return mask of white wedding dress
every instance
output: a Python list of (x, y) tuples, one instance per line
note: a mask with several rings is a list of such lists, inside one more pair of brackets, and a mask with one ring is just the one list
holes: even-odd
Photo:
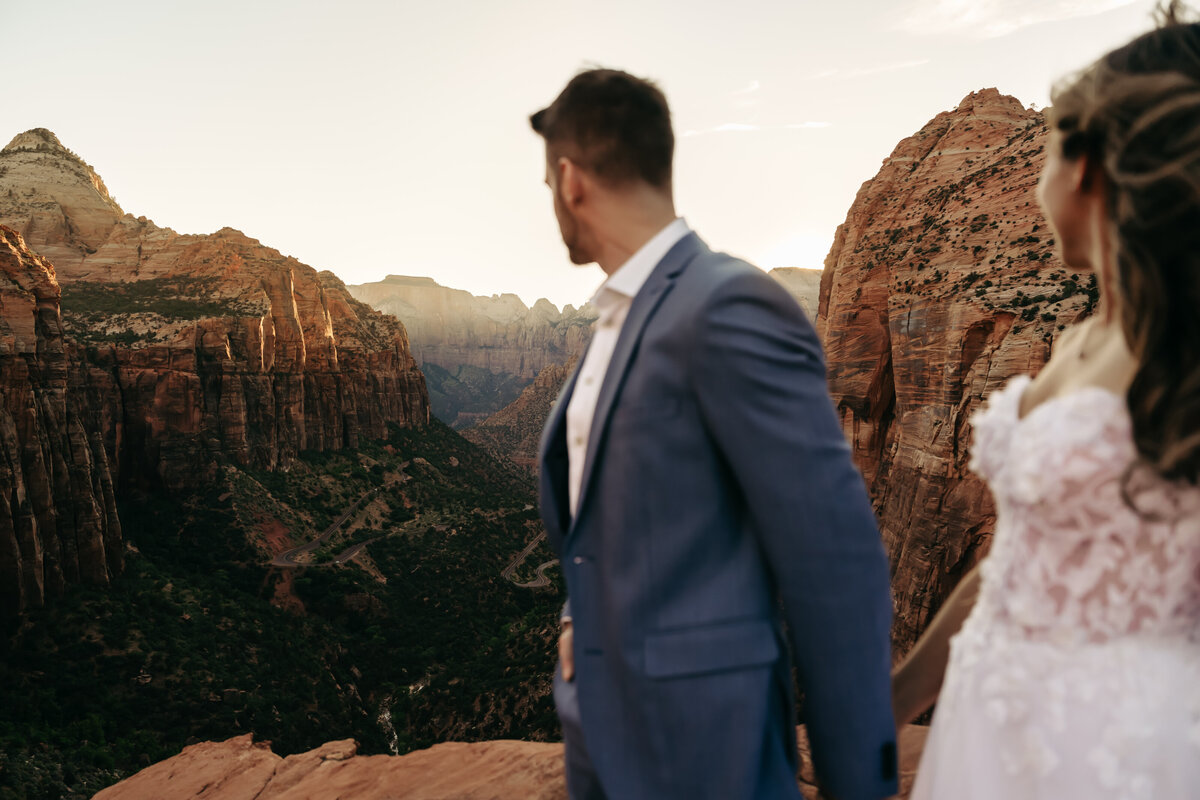
[(1096, 386), (1049, 400), (1019, 419), (1020, 397), (1031, 379), (1024, 375), (1009, 382), (974, 419), (973, 469), (989, 481), (999, 514), (991, 551), (981, 566), (980, 594), (973, 610), (952, 643), (949, 663), (912, 795), (913, 800), (1127, 800), (1200, 799), (1200, 490), (1137, 472), (1129, 487), (1140, 515), (1122, 497), (1123, 477), (1136, 456), (1125, 399)]

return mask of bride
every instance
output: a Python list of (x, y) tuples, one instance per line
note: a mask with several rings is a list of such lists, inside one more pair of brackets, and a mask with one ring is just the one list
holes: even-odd
[(1012, 379), (976, 418), (972, 467), (988, 481), (997, 501), (998, 522), (990, 555), (960, 584), (893, 677), (897, 722), (908, 722), (938, 702), (912, 797), (939, 800), (978, 798), (1200, 798), (1200, 401), (1200, 24), (1182, 24), (1179, 4), (1165, 7), (1164, 26), (1107, 55), (1055, 93), (1039, 198), (1069, 268), (1096, 272), (1101, 293), (1099, 312), (1062, 336), (1053, 357), (1037, 376)]

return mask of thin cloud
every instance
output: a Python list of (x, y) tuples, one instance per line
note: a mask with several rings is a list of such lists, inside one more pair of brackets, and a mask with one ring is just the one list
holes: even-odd
[(758, 91), (761, 87), (760, 81), (756, 80), (752, 80), (749, 85), (732, 93), (735, 95), (747, 95)]
[(977, 38), (999, 38), (1033, 25), (1093, 16), (1132, 4), (1139, 0), (912, 0), (902, 12), (897, 28), (910, 33), (942, 35), (947, 34), (971, 36)]
[(833, 123), (820, 121), (808, 121), (801, 123), (793, 123), (782, 126), (787, 129), (818, 129), (831, 127)]

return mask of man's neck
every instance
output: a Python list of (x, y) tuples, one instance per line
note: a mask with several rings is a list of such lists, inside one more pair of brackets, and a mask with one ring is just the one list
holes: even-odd
[(676, 219), (673, 206), (669, 206), (649, 215), (632, 215), (611, 228), (611, 232), (601, 239), (599, 252), (596, 261), (604, 272), (611, 276), (650, 240)]

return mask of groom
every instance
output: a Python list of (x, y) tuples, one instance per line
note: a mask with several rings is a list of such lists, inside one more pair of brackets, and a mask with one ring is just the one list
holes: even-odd
[(565, 738), (567, 781), (572, 800), (798, 799), (792, 666), (797, 669), (815, 765), (825, 794), (843, 800), (884, 797), (896, 791), (895, 734), (890, 699), (888, 566), (860, 475), (853, 465), (826, 388), (823, 357), (814, 330), (792, 298), (763, 271), (727, 255), (712, 252), (675, 212), (672, 197), (673, 136), (666, 98), (653, 84), (616, 70), (592, 70), (577, 75), (550, 106), (530, 118), (546, 145), (546, 180), (564, 242), (574, 264), (597, 262), (609, 277), (592, 300), (600, 314), (591, 344), (545, 424), (540, 456), (541, 514), (561, 559), (569, 596), (563, 615), (554, 693)]

